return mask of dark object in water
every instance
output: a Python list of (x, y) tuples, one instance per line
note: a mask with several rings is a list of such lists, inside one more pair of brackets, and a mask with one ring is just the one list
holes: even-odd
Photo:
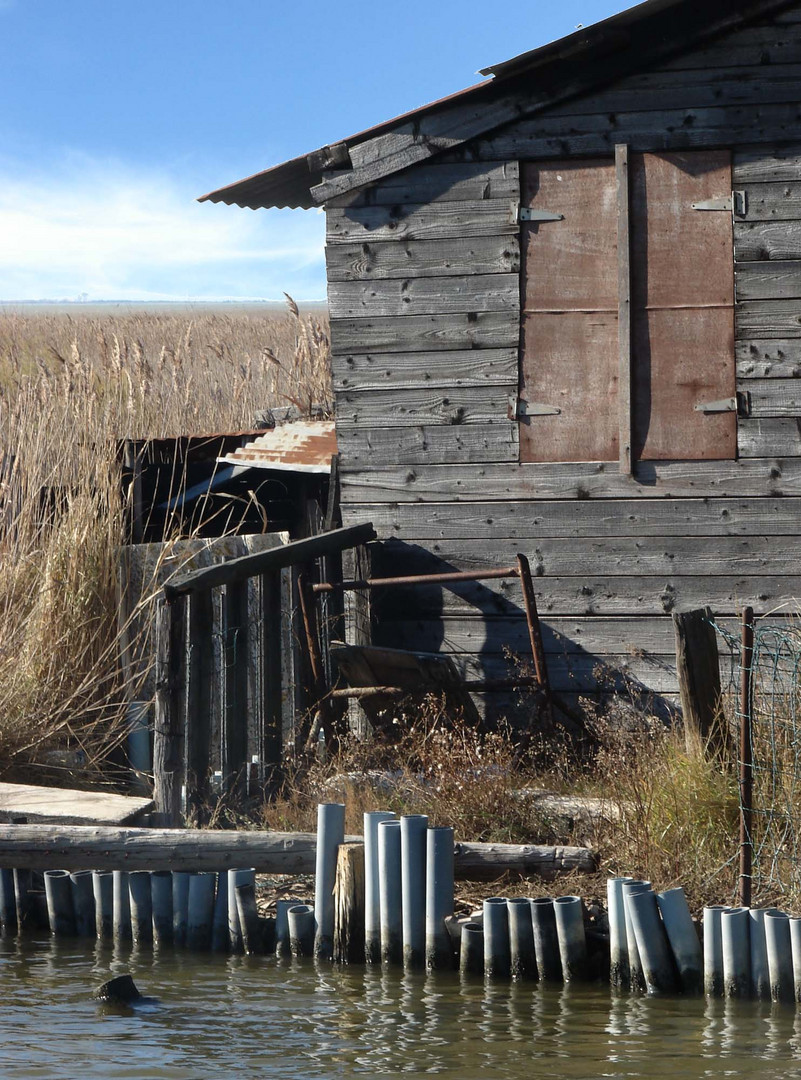
[(141, 995), (129, 973), (115, 977), (99, 986), (95, 991), (94, 996), (98, 1001), (120, 1004), (130, 1004), (131, 1002), (143, 1000)]

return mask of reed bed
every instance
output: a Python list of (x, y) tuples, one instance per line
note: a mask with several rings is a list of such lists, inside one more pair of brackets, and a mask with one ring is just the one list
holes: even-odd
[[(119, 663), (121, 637), (127, 630), (118, 624), (119, 550), (123, 537), (124, 501), (116, 446), (122, 438), (165, 437), (251, 429), (257, 411), (290, 403), (306, 413), (312, 405), (331, 406), (329, 347), (325, 318), (302, 312), (290, 298), (285, 312), (263, 314), (250, 310), (105, 314), (0, 312), (0, 775), (22, 777), (32, 768), (62, 769), (71, 782), (81, 772), (108, 775), (108, 760), (123, 732), (125, 704), (135, 688), (124, 686)], [(153, 599), (146, 582), (140, 605)]]

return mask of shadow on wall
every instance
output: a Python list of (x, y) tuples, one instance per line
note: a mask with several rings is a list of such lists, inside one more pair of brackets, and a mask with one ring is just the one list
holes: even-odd
[[(449, 654), (465, 679), (507, 679), (519, 674), (534, 674), (520, 582), (515, 578), (442, 585), (421, 585), (372, 591), (373, 643), (384, 647)], [(558, 631), (542, 618), (541, 630), (551, 688), (574, 709), (583, 697), (607, 706), (614, 695), (625, 704), (630, 715), (645, 714), (669, 723), (680, 714), (673, 697), (653, 689), (626, 670), (625, 664), (610, 666), (609, 657), (588, 650), (581, 642)], [(391, 540), (373, 546), (373, 577), (457, 572), (464, 570), (420, 546)], [(525, 689), (484, 694), (487, 720), (523, 719), (527, 708)], [(663, 656), (638, 652), (638, 670), (653, 670), (656, 683), (672, 681), (674, 670), (667, 665)]]

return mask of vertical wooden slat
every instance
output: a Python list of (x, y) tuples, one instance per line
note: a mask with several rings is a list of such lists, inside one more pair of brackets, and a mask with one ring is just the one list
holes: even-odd
[(282, 726), (282, 634), (281, 583), (280, 571), (261, 576), (261, 615), (262, 637), (261, 662), (261, 744), (259, 751), (264, 767), (264, 788), (268, 796), (276, 791), (279, 783), (283, 749)]
[(619, 444), (619, 466), (621, 474), (632, 475), (631, 437), (632, 429), (631, 400), (632, 361), (631, 350), (631, 279), (629, 213), (629, 166), (628, 145), (616, 144), (615, 151), (616, 190), (617, 195), (618, 269), (618, 337), (619, 359), (618, 392)]
[(209, 784), (212, 699), (212, 678), (214, 667), (213, 642), (213, 607), (211, 590), (200, 590), (189, 595), (187, 677), (186, 765), (187, 807), (201, 824), (209, 804), (210, 789)]
[(223, 784), (226, 791), (243, 788), (246, 781), (247, 747), (248, 673), (249, 650), (248, 645), (248, 581), (226, 584), (223, 603), (224, 619), (224, 666), (223, 689), (224, 693), (222, 755)]
[(185, 599), (180, 597), (168, 602), (163, 599), (159, 600), (156, 628), (156, 699), (154, 745), (154, 798), (162, 823), (170, 827), (179, 826), (181, 818), (181, 793), (184, 765), (185, 711)]

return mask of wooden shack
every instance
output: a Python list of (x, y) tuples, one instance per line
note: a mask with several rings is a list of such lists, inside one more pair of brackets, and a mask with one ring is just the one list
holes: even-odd
[[(375, 573), (507, 566), (521, 550), (532, 564), (552, 683), (566, 693), (597, 691), (602, 666), (669, 699), (676, 691), (671, 613), (708, 604), (725, 625), (748, 603), (759, 613), (788, 614), (801, 593), (801, 3), (783, 0), (649, 0), (626, 12), (484, 71), (480, 85), (203, 197), (247, 207), (326, 206), (327, 262), (343, 522), (372, 521), (383, 541)], [(508, 668), (507, 651), (525, 653), (525, 625), (515, 584), (505, 580), (395, 594), (374, 605), (374, 635), (378, 644), (451, 652), (466, 672), (495, 676)]]

